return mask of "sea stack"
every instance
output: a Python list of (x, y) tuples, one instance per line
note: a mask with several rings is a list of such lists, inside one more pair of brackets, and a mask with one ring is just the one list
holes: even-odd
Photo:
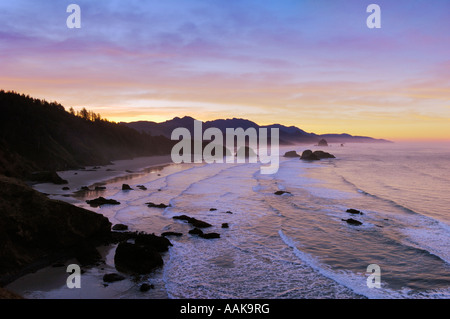
[(318, 146), (328, 146), (328, 144), (326, 140), (325, 139), (321, 139), (318, 143)]

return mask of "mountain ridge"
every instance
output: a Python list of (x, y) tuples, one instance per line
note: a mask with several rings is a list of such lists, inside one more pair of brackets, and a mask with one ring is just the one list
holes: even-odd
[[(364, 136), (354, 136), (347, 133), (329, 134), (316, 134), (311, 132), (307, 132), (295, 126), (286, 126), (281, 124), (259, 125), (251, 120), (233, 117), (233, 118), (212, 120), (203, 122), (202, 125), (203, 130), (213, 127), (217, 128), (224, 132), (226, 128), (236, 128), (240, 127), (245, 130), (251, 127), (256, 129), (263, 128), (269, 129), (269, 137), (271, 128), (278, 128), (280, 133), (280, 145), (317, 143), (319, 140), (324, 139), (331, 143), (391, 143), (391, 141)], [(194, 118), (189, 116), (185, 116), (181, 118), (177, 117), (163, 122), (144, 121), (126, 122), (120, 122), (120, 124), (127, 126), (141, 132), (149, 133), (153, 136), (157, 136), (161, 135), (170, 139), (173, 129), (180, 127), (185, 127), (193, 134)]]

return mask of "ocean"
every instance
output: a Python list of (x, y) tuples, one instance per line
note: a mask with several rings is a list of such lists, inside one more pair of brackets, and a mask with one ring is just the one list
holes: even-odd
[[(104, 183), (108, 190), (78, 194), (71, 202), (105, 215), (113, 223), (127, 224), (131, 230), (160, 234), (165, 231), (183, 232), (183, 237), (168, 237), (173, 245), (164, 256), (164, 266), (145, 278), (156, 286), (153, 292), (143, 296), (132, 279), (105, 287), (101, 281), (103, 273), (113, 271), (114, 246), (104, 250), (106, 263), (103, 269), (88, 270), (90, 289), (71, 292), (61, 283), (40, 290), (36, 284), (27, 286), (26, 281), (11, 287), (30, 298), (53, 298), (57, 297), (84, 298), (106, 297), (113, 298), (313, 298), (450, 298), (450, 145), (435, 143), (393, 143), (389, 144), (338, 144), (319, 149), (335, 154), (336, 158), (311, 162), (281, 157), (278, 173), (271, 175), (261, 175), (260, 164), (171, 164), (150, 169), (140, 173), (110, 180)], [(221, 238), (207, 240), (189, 234), (190, 225), (172, 218), (182, 214), (204, 220), (214, 226), (204, 231), (220, 233)], [(99, 196), (117, 199), (122, 205), (91, 208), (84, 201)], [(379, 265), (381, 288), (369, 288), (367, 267), (373, 264)], [(299, 146), (281, 147), (280, 154), (295, 149), (299, 154), (306, 149), (318, 150), (317, 146)], [(170, 204), (168, 208), (148, 208), (146, 202)], [(129, 183), (134, 191), (121, 191), (122, 183)], [(346, 211), (351, 208), (361, 211), (363, 215), (352, 215)], [(347, 223), (349, 217), (363, 223), (358, 226)], [(136, 185), (145, 185), (146, 191), (136, 189)], [(282, 195), (273, 194), (279, 190), (289, 192)], [(228, 223), (229, 228), (222, 228), (222, 223)]]

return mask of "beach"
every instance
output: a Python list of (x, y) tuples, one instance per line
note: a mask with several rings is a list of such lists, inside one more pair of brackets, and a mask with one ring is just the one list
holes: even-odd
[[(36, 185), (51, 196), (97, 212), (107, 217), (113, 225), (120, 223), (127, 225), (130, 231), (141, 231), (158, 235), (167, 231), (183, 233), (181, 237), (167, 236), (173, 246), (163, 255), (164, 265), (149, 275), (137, 278), (127, 275), (125, 280), (105, 285), (102, 279), (104, 274), (116, 272), (113, 260), (115, 245), (100, 247), (104, 262), (93, 268), (85, 269), (81, 289), (68, 289), (65, 284), (67, 275), (65, 267), (49, 267), (16, 280), (5, 288), (29, 298), (283, 298), (287, 299), (308, 298), (356, 299), (361, 298), (449, 298), (449, 242), (450, 236), (448, 214), (448, 174), (442, 174), (448, 160), (447, 151), (440, 146), (347, 144), (344, 148), (333, 144), (326, 149), (337, 158), (310, 162), (280, 156), (280, 170), (274, 175), (261, 175), (260, 164), (171, 164), (163, 161), (142, 165), (122, 162), (116, 172), (106, 171), (105, 167), (89, 170), (61, 172), (60, 176), (69, 181), (70, 194), (59, 191), (62, 186)], [(172, 218), (181, 215), (191, 216), (211, 224), (207, 231), (219, 233), (221, 238), (205, 239), (190, 233), (192, 225)], [(381, 267), (381, 289), (368, 288), (367, 266), (375, 263)], [(101, 196), (117, 200), (121, 205), (105, 205), (98, 208), (90, 207), (85, 201)], [(434, 160), (425, 171), (416, 161), (432, 152)], [(307, 148), (320, 149), (314, 146), (283, 147), (280, 153), (293, 149), (300, 153)], [(142, 283), (152, 284), (155, 288), (143, 293), (138, 289)], [(168, 205), (164, 208), (148, 207), (149, 202)], [(362, 214), (352, 215), (347, 209), (357, 209)], [(89, 186), (91, 191), (77, 191), (83, 185)], [(356, 225), (345, 222), (351, 218), (361, 223)], [(105, 190), (93, 190), (95, 185), (104, 185)], [(416, 192), (420, 192), (425, 199), (418, 202)], [(133, 190), (121, 190), (126, 182)], [(422, 184), (410, 184), (419, 178)], [(426, 209), (432, 201), (433, 210)], [(225, 222), (229, 228), (221, 228)]]

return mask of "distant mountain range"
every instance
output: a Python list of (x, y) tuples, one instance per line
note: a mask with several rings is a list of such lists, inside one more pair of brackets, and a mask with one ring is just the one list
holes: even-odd
[[(212, 127), (218, 128), (224, 133), (227, 128), (241, 128), (246, 129), (252, 127), (258, 130), (260, 128), (267, 128), (270, 134), (270, 128), (279, 128), (280, 145), (319, 143), (320, 139), (325, 139), (329, 143), (389, 143), (390, 141), (382, 139), (378, 139), (362, 136), (354, 136), (347, 134), (322, 134), (308, 133), (301, 129), (294, 126), (286, 126), (279, 124), (275, 124), (264, 126), (260, 126), (254, 122), (244, 119), (235, 118), (231, 119), (219, 119), (211, 121), (207, 121), (202, 124), (203, 130)], [(120, 123), (136, 130), (156, 136), (163, 136), (170, 139), (172, 131), (176, 128), (181, 127), (187, 128), (193, 137), (194, 118), (186, 116), (182, 118), (176, 117), (167, 121), (159, 123), (150, 121), (139, 121), (127, 123), (123, 122)]]

